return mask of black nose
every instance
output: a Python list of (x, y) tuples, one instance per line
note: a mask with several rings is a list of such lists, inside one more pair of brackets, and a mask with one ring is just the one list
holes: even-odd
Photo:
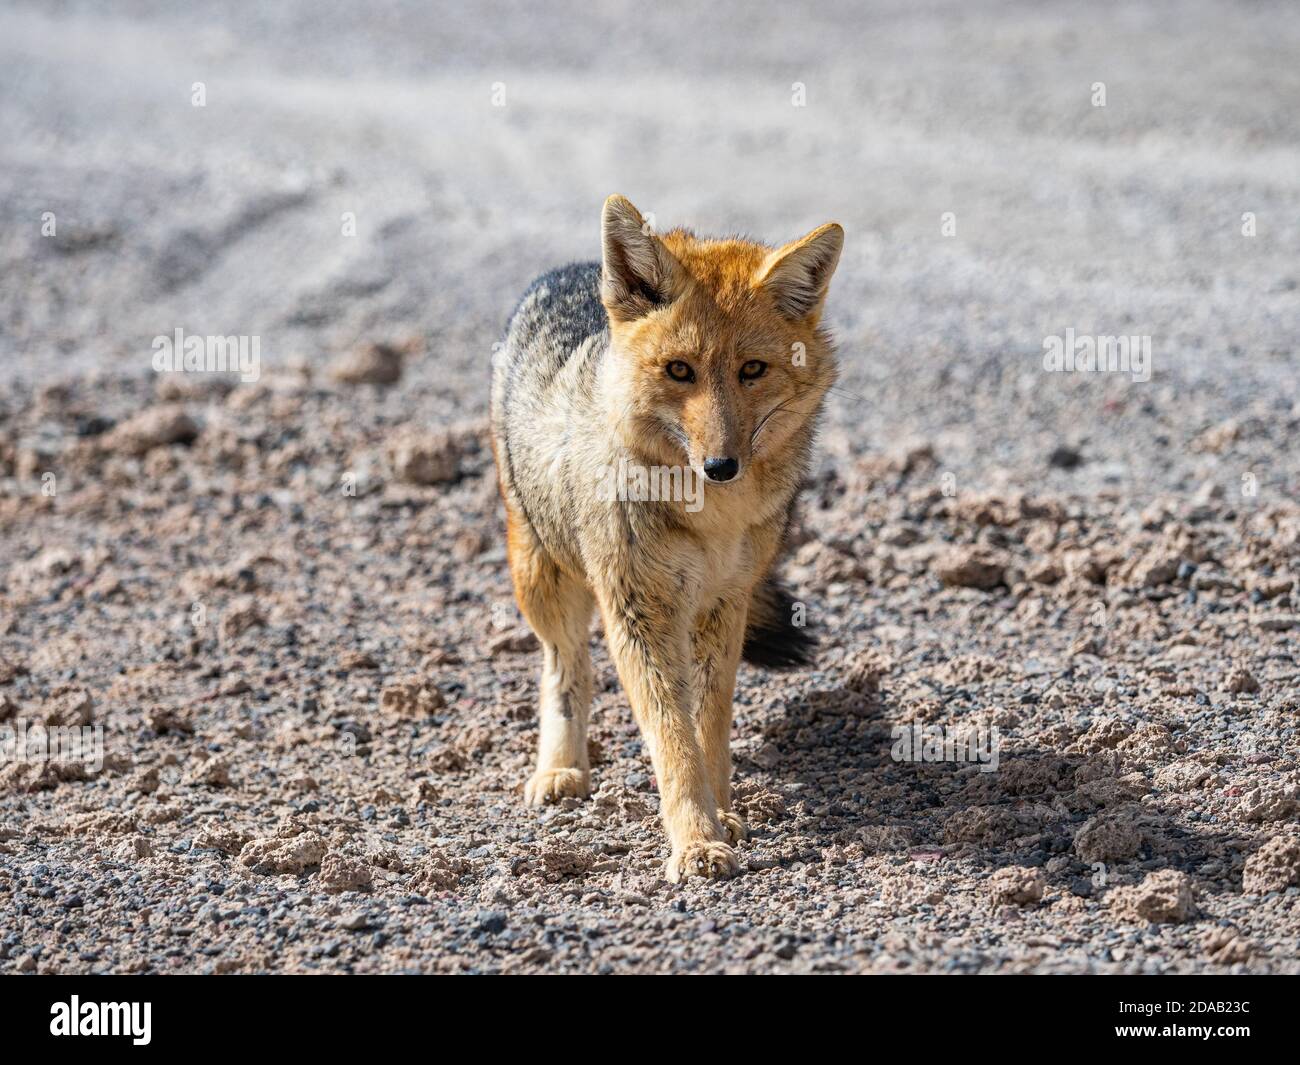
[(734, 478), (738, 472), (739, 464), (735, 458), (709, 458), (704, 461), (703, 467), (706, 475), (710, 480), (718, 482), (725, 482)]

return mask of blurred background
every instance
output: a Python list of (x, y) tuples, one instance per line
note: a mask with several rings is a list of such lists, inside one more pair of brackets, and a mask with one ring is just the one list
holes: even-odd
[[(484, 409), (488, 353), (520, 291), (535, 274), (561, 261), (597, 257), (599, 204), (617, 190), (657, 222), (783, 242), (833, 217), (849, 235), (829, 309), (846, 370), (830, 424), (850, 426), (856, 447), (915, 437), (932, 442), (969, 478), (1020, 465), (1032, 471), (1062, 441), (1087, 457), (1074, 482), (1182, 482), (1172, 447), (1229, 416), (1294, 428), (1300, 387), (1294, 348), (1300, 317), (1300, 20), (1292, 3), (977, 3), (715, 3), (702, 10), (622, 2), (540, 5), (519, 3), (7, 3), (0, 33), (0, 351), (9, 381), (37, 385), (88, 372), (147, 376), (153, 336), (172, 333), (260, 335), (264, 363), (321, 362), (366, 340), (417, 335), (427, 346), (410, 379), (432, 383), (417, 412), (433, 422)], [(1042, 373), (1043, 338), (1065, 332), (1151, 335), (1155, 373), (1145, 385), (1118, 374), (1084, 379)], [(57, 235), (41, 235), (44, 213), (57, 217)], [(1255, 236), (1242, 236), (1244, 213), (1255, 215)]]

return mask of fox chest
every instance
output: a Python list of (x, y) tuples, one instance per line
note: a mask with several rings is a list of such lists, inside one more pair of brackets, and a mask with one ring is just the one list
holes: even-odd
[(699, 580), (694, 597), (699, 611), (707, 610), (719, 600), (748, 587), (756, 577), (756, 558), (748, 536), (744, 534), (729, 543), (716, 543), (705, 545), (699, 569)]

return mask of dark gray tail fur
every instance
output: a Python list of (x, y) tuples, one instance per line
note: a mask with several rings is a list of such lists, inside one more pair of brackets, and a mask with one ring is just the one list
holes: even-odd
[(818, 641), (803, 625), (794, 622), (804, 620), (802, 616), (796, 618), (795, 602), (789, 592), (773, 578), (769, 577), (756, 590), (751, 601), (742, 655), (745, 661), (774, 670), (790, 669), (812, 664)]

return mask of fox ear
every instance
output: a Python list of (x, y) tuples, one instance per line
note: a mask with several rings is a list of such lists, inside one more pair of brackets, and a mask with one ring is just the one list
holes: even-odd
[(669, 301), (673, 258), (629, 200), (614, 194), (605, 201), (602, 216), (602, 268), (601, 299), (611, 317), (621, 321), (629, 321), (642, 317), (655, 307)]
[(822, 226), (800, 239), (772, 252), (761, 269), (759, 283), (773, 295), (780, 313), (789, 319), (798, 320), (819, 314), (825, 299), (831, 277), (837, 265), (843, 245), (843, 228), (833, 221)]

